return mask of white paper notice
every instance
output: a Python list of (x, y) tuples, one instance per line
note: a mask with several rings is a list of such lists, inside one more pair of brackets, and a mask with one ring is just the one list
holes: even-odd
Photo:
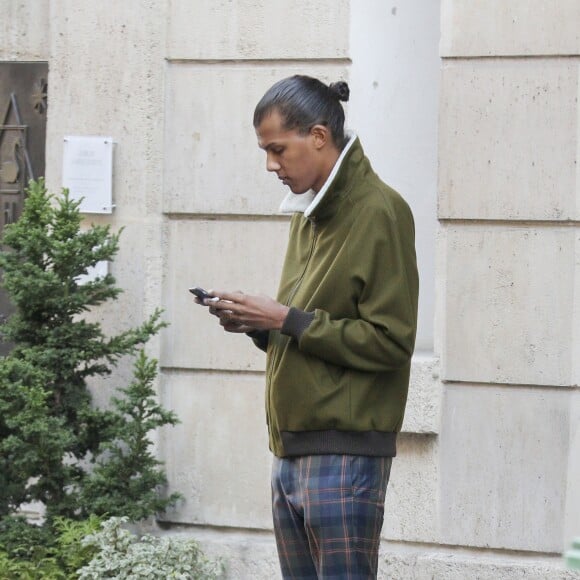
[(113, 139), (108, 137), (82, 136), (65, 136), (64, 141), (63, 164), (63, 187), (68, 188), (73, 199), (77, 200), (82, 199), (80, 210), (83, 213), (111, 214), (113, 209), (112, 191)]

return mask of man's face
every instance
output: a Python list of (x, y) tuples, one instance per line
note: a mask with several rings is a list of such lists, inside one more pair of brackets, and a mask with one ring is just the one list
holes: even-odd
[(267, 159), (266, 166), (268, 171), (275, 172), (280, 180), (296, 194), (304, 193), (310, 189), (318, 192), (326, 180), (321, 170), (321, 158), (319, 149), (316, 145), (316, 139), (312, 133), (301, 135), (296, 129), (288, 130), (283, 128), (282, 120), (278, 112), (275, 110), (265, 117), (256, 129), (259, 147), (266, 152)]

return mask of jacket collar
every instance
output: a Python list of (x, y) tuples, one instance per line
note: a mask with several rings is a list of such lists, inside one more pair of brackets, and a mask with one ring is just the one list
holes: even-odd
[(321, 207), (326, 198), (330, 197), (329, 191), (334, 190), (333, 185), (342, 166), (346, 165), (345, 160), (356, 142), (359, 148), (361, 147), (356, 134), (350, 134), (349, 140), (340, 155), (327, 179), (318, 193), (310, 190), (302, 194), (296, 194), (289, 192), (281, 203), (279, 211), (285, 214), (303, 213), (306, 218), (312, 218), (316, 213), (317, 208)]

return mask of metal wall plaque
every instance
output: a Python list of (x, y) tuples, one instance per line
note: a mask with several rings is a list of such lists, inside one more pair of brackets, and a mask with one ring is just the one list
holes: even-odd
[(66, 136), (64, 140), (63, 159), (63, 187), (68, 188), (73, 199), (81, 200), (80, 210), (82, 213), (109, 214), (113, 212), (112, 191), (113, 147), (113, 139), (109, 137), (85, 136)]

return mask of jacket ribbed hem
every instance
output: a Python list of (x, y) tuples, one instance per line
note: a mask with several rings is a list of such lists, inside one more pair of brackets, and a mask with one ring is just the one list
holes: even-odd
[(285, 319), (280, 332), (285, 335), (290, 336), (299, 341), (303, 333), (310, 325), (314, 319), (315, 313), (313, 312), (309, 313), (294, 307), (291, 307)]
[(338, 454), (371, 456), (392, 457), (396, 456), (396, 439), (397, 433), (393, 432), (371, 431), (353, 431), (322, 430), (318, 431), (281, 431), (281, 437), (285, 456), (329, 454)]

